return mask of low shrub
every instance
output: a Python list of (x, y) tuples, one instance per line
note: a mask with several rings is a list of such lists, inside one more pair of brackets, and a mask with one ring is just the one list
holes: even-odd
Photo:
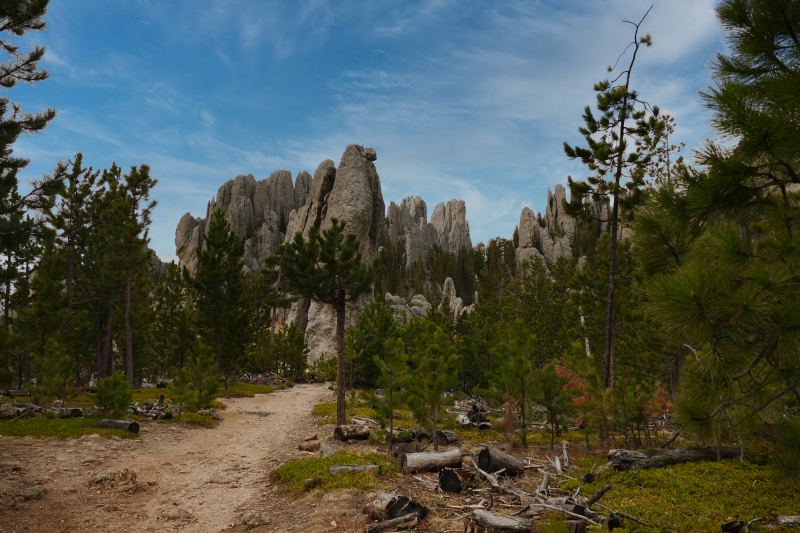
[(324, 458), (318, 457), (287, 463), (274, 470), (272, 474), (274, 479), (284, 484), (288, 491), (298, 493), (305, 492), (304, 481), (309, 478), (317, 480), (316, 489), (324, 491), (352, 488), (365, 491), (381, 484), (381, 478), (371, 473), (361, 473), (355, 474), (343, 473), (336, 475), (330, 475), (328, 471), (331, 465), (364, 465), (377, 464), (382, 467), (382, 477), (390, 477), (400, 475), (400, 462), (394, 459), (381, 454), (371, 453), (359, 454), (351, 452), (340, 451), (332, 456)]
[(96, 433), (107, 438), (114, 436), (125, 439), (136, 439), (141, 437), (136, 434), (121, 430), (101, 429), (97, 428), (99, 419), (83, 418), (58, 419), (45, 416), (37, 416), (29, 418), (21, 418), (17, 420), (0, 420), (0, 435), (9, 436), (20, 436), (69, 438), (87, 434)]

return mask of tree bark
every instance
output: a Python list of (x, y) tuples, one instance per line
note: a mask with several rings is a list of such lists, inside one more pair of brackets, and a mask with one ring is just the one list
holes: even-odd
[(105, 344), (102, 365), (102, 373), (97, 374), (99, 379), (109, 376), (113, 373), (112, 356), (112, 350), (113, 342), (112, 329), (113, 309), (111, 306), (114, 299), (114, 293), (113, 291), (109, 303), (109, 307), (107, 319)]
[(414, 514), (404, 516), (369, 525), (367, 529), (367, 533), (378, 533), (389, 529), (408, 528), (414, 526), (417, 522), (417, 516)]
[(131, 388), (135, 387), (133, 360), (133, 355), (131, 317), (131, 267), (129, 264), (126, 269), (125, 302), (125, 316), (126, 354), (126, 365), (127, 381)]
[(344, 472), (352, 473), (375, 472), (379, 477), (382, 473), (381, 465), (332, 465), (329, 469), (329, 473), (335, 475)]
[[(620, 449), (608, 452), (608, 458), (616, 470), (634, 470), (660, 467), (690, 462), (707, 461), (717, 461), (717, 449), (709, 447), (679, 448), (674, 450), (662, 449), (637, 451)], [(739, 457), (740, 451), (737, 447), (720, 447), (718, 456), (723, 459), (733, 459)]]
[(478, 454), (478, 466), (483, 470), (490, 473), (496, 472), (505, 468), (508, 475), (520, 475), (524, 473), (525, 466), (523, 461), (511, 455), (503, 453), (487, 447), (486, 447)]
[(446, 468), (461, 468), (462, 464), (462, 457), (459, 448), (440, 452), (431, 452), (409, 453), (402, 457), (402, 465), (404, 473), (421, 472)]
[(370, 434), (370, 428), (367, 426), (359, 424), (347, 424), (343, 425), (339, 425), (335, 428), (334, 433), (335, 438), (345, 441), (351, 439), (360, 440), (365, 440), (369, 438)]
[(529, 519), (513, 515), (497, 516), (487, 511), (479, 510), (475, 510), (468, 519), (466, 524), (465, 533), (491, 533), (522, 532), (530, 532), (533, 525), (533, 521)]
[(344, 344), (345, 336), (345, 295), (343, 289), (337, 297), (338, 301), (334, 306), (337, 320), (336, 326), (337, 356), (337, 425), (340, 426), (346, 424), (345, 399), (345, 348)]
[(105, 429), (112, 429), (128, 431), (132, 433), (138, 434), (139, 430), (139, 423), (132, 421), (124, 420), (102, 419), (98, 424), (98, 428)]

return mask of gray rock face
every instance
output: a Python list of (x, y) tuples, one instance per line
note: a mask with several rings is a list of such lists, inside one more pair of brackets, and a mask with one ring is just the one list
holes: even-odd
[[(449, 305), (455, 321), (458, 321), (463, 314), (472, 312), (473, 308), (473, 305), (468, 306), (464, 306), (463, 299), (457, 296), (455, 286), (451, 277), (446, 278), (441, 292), (448, 297)], [(441, 312), (443, 308), (443, 300), (436, 309)]]
[(469, 231), (469, 225), (466, 219), (466, 208), (463, 200), (449, 200), (446, 205), (442, 203), (438, 204), (431, 215), (431, 222), (437, 233), (439, 244), (443, 250), (456, 254), (461, 247), (472, 247)]
[(402, 236), (405, 240), (405, 262), (408, 267), (418, 260), (425, 260), (430, 249), (435, 246), (455, 254), (461, 246), (471, 247), (471, 240), (469, 234), (469, 225), (466, 219), (466, 209), (463, 200), (451, 200), (446, 205), (442, 203), (437, 205), (431, 217), (431, 223), (427, 222), (427, 205), (421, 197), (407, 197), (398, 205), (391, 201), (387, 215), (388, 235), (394, 240)]
[[(380, 238), (385, 227), (385, 209), (379, 177), (373, 161), (377, 159), (376, 150), (358, 145), (349, 145), (343, 154), (338, 170), (331, 159), (324, 161), (317, 169), (311, 182), (306, 203), (290, 214), (285, 240), (290, 240), (296, 232), (301, 232), (306, 239), (312, 226), (322, 231), (331, 227), (333, 218), (347, 221), (346, 231), (358, 235), (363, 261), (371, 261), (378, 252)], [(313, 301), (300, 300), (294, 303), (286, 318), (305, 332), (305, 337), (310, 349), (309, 360), (314, 361), (323, 353), (327, 356), (336, 356), (336, 315), (332, 306)], [(353, 327), (372, 295), (366, 295), (361, 299), (348, 305), (346, 311), (346, 328)]]
[(285, 236), (282, 230), (286, 226), (292, 212), (305, 204), (309, 196), (311, 179), (307, 172), (299, 172), (293, 186), (290, 171), (281, 170), (272, 173), (268, 178), (257, 182), (252, 175), (240, 175), (222, 185), (217, 194), (208, 204), (205, 218), (195, 218), (187, 212), (177, 225), (175, 238), (176, 252), (181, 266), (186, 266), (192, 273), (197, 267), (197, 252), (203, 249), (203, 235), (208, 228), (211, 214), (218, 208), (222, 209), (233, 230), (239, 237), (247, 239), (244, 260), (245, 271), (257, 271), (261, 269), (264, 258), (271, 254), (277, 245), (283, 242)]
[[(563, 185), (559, 184), (555, 188), (555, 193), (548, 192), (547, 204), (544, 218), (539, 214), (534, 215), (533, 211), (526, 207), (522, 210), (519, 227), (519, 249), (534, 248), (543, 256), (548, 267), (552, 266), (559, 257), (572, 257), (572, 239), (575, 229), (575, 220), (563, 211), (562, 200), (566, 199), (566, 193)], [(521, 257), (519, 252), (516, 257)], [(519, 258), (517, 264), (521, 264)]]
[(408, 303), (404, 298), (387, 293), (385, 296), (385, 301), (392, 309), (396, 320), (400, 323), (404, 325), (414, 316), (422, 317), (426, 317), (432, 305), (427, 301), (423, 295), (414, 295)]

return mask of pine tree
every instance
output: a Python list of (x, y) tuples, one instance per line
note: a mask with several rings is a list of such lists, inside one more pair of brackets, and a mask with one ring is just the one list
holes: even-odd
[(186, 370), (189, 378), (196, 392), (192, 405), (194, 409), (204, 409), (210, 407), (221, 387), (220, 381), (221, 375), (215, 371), (216, 363), (214, 355), (210, 347), (200, 342), (196, 345), (196, 356), (188, 359)]
[(282, 245), (276, 253), (283, 254), (281, 264), (286, 277), (287, 287), (303, 297), (308, 297), (333, 306), (337, 317), (337, 425), (346, 424), (345, 405), (345, 315), (346, 304), (355, 300), (365, 294), (371, 292), (374, 279), (374, 267), (363, 262), (361, 254), (358, 250), (360, 244), (355, 234), (344, 234), (346, 222), (331, 218), (332, 226), (320, 234), (315, 227), (311, 229), (307, 243), (298, 231), (292, 242)]
[(443, 393), (457, 384), (457, 370), (458, 356), (452, 348), (449, 337), (442, 329), (432, 322), (427, 322), (423, 332), (412, 345), (410, 360), (415, 367), (406, 380), (406, 388), (408, 392), (408, 404), (418, 423), (431, 426), (434, 450), (438, 450), (437, 422), (441, 419), (440, 409), (444, 403)]
[(574, 411), (572, 400), (574, 394), (570, 391), (564, 389), (567, 380), (558, 376), (555, 369), (556, 361), (552, 361), (537, 371), (534, 380), (534, 385), (531, 390), (531, 398), (536, 404), (545, 409), (551, 430), (551, 449), (553, 448), (555, 437), (560, 437), (566, 416)]
[(196, 392), (193, 383), (191, 382), (187, 368), (183, 367), (175, 376), (172, 383), (168, 384), (172, 403), (178, 403), (178, 408), (177, 419), (180, 420), (183, 410), (192, 410), (196, 396)]
[(239, 239), (232, 230), (221, 209), (217, 209), (212, 216), (209, 227), (204, 237), (204, 249), (198, 253), (198, 268), (193, 278), (184, 269), (184, 277), (196, 293), (198, 326), (207, 343), (213, 347), (218, 372), (223, 372), (226, 378), (225, 383), (227, 388), (227, 377), (233, 370), (243, 354), (248, 339), (243, 288), (242, 260), (245, 242)]
[(275, 336), (271, 343), (263, 345), (262, 349), (266, 352), (266, 368), (277, 373), (282, 377), (298, 380), (304, 376), (308, 365), (309, 348), (304, 338), (304, 333), (292, 323), (283, 327)]
[(394, 437), (393, 422), (394, 412), (401, 404), (401, 391), (408, 369), (408, 357), (402, 340), (395, 338), (390, 338), (385, 341), (383, 357), (376, 354), (373, 358), (381, 373), (377, 380), (377, 384), (384, 390), (384, 396), (380, 406), (380, 411), (389, 421), (389, 452), (391, 456)]
[(534, 375), (533, 356), (535, 345), (535, 339), (528, 331), (523, 320), (517, 320), (511, 331), (510, 340), (500, 344), (492, 350), (492, 357), (499, 363), (491, 377), (490, 395), (505, 402), (511, 402), (519, 405), (519, 412), (522, 425), (521, 435), (523, 446), (527, 448), (527, 429), (528, 425), (527, 406), (531, 399), (530, 391), (533, 384)]
[(132, 391), (122, 372), (116, 371), (113, 374), (98, 381), (97, 392), (93, 394), (89, 393), (90, 397), (94, 400), (95, 407), (99, 409), (103, 417), (105, 418), (118, 416), (126, 411), (130, 405), (132, 398)]
[(35, 385), (27, 385), (34, 398), (47, 407), (54, 397), (61, 396), (65, 402), (67, 389), (75, 380), (74, 374), (75, 363), (67, 353), (66, 349), (54, 338), (50, 337), (46, 342), (42, 352), (33, 354), (32, 363), (37, 369), (37, 380)]
[[(682, 373), (677, 415), (684, 431), (717, 441), (728, 428), (733, 433), (757, 432), (778, 443), (778, 456), (790, 472), (800, 470), (800, 419), (785, 406), (800, 404), (800, 342), (796, 326), (800, 312), (800, 294), (798, 286), (800, 194), (794, 192), (800, 182), (798, 170), (800, 130), (796, 118), (800, 109), (800, 98), (797, 89), (800, 78), (800, 12), (795, 3), (776, 0), (724, 0), (716, 7), (731, 53), (717, 55), (712, 63), (715, 85), (701, 96), (713, 114), (712, 123), (719, 135), (729, 140), (725, 147), (708, 140), (699, 155), (700, 169), (683, 172), (677, 186), (653, 197), (653, 211), (669, 215), (661, 225), (651, 224), (649, 240), (667, 260), (659, 270), (654, 253), (647, 259), (653, 277), (648, 280), (647, 295), (654, 318), (688, 340), (692, 350)], [(660, 246), (652, 234), (663, 233)]]
[[(588, 105), (585, 109), (584, 118), (586, 126), (578, 129), (588, 143), (586, 148), (564, 144), (565, 154), (572, 159), (579, 158), (594, 174), (589, 176), (586, 182), (578, 182), (568, 179), (572, 200), (564, 205), (567, 214), (587, 221), (598, 218), (592, 203), (611, 203), (610, 219), (596, 221), (609, 223), (611, 240), (607, 287), (603, 368), (602, 373), (604, 386), (613, 388), (613, 377), (615, 373), (614, 348), (614, 304), (617, 276), (616, 262), (620, 219), (632, 215), (632, 209), (641, 202), (641, 189), (645, 183), (645, 172), (651, 158), (649, 154), (630, 150), (629, 140), (637, 141), (652, 134), (654, 125), (660, 125), (658, 108), (650, 108), (639, 100), (639, 95), (631, 88), (631, 73), (641, 45), (651, 46), (652, 42), (649, 34), (639, 38), (639, 29), (647, 14), (637, 23), (632, 23), (635, 29), (633, 41), (629, 46), (632, 50), (631, 60), (626, 71), (622, 72), (615, 81), (606, 80), (594, 85), (597, 96), (597, 107), (601, 114), (597, 119)], [(621, 85), (614, 85), (620, 78), (625, 81)]]

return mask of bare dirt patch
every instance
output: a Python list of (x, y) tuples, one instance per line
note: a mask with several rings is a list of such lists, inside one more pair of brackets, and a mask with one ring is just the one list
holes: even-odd
[[(363, 507), (363, 497), (346, 490), (316, 498), (297, 499), (284, 493), (270, 480), (270, 470), (283, 463), (312, 455), (296, 449), (309, 432), (319, 432), (322, 428), (313, 424), (312, 409), (318, 402), (327, 400), (333, 394), (322, 385), (301, 385), (252, 398), (222, 399), (228, 408), (220, 413), (223, 419), (215, 429), (152, 422), (142, 424), (142, 440), (102, 439), (95, 435), (67, 440), (0, 437), (0, 533), (47, 532), (154, 532), (178, 530), (187, 532), (250, 531), (354, 531), (366, 522), (356, 509)], [(269, 523), (258, 525), (253, 513), (262, 515)], [(250, 516), (250, 526), (242, 523)]]

